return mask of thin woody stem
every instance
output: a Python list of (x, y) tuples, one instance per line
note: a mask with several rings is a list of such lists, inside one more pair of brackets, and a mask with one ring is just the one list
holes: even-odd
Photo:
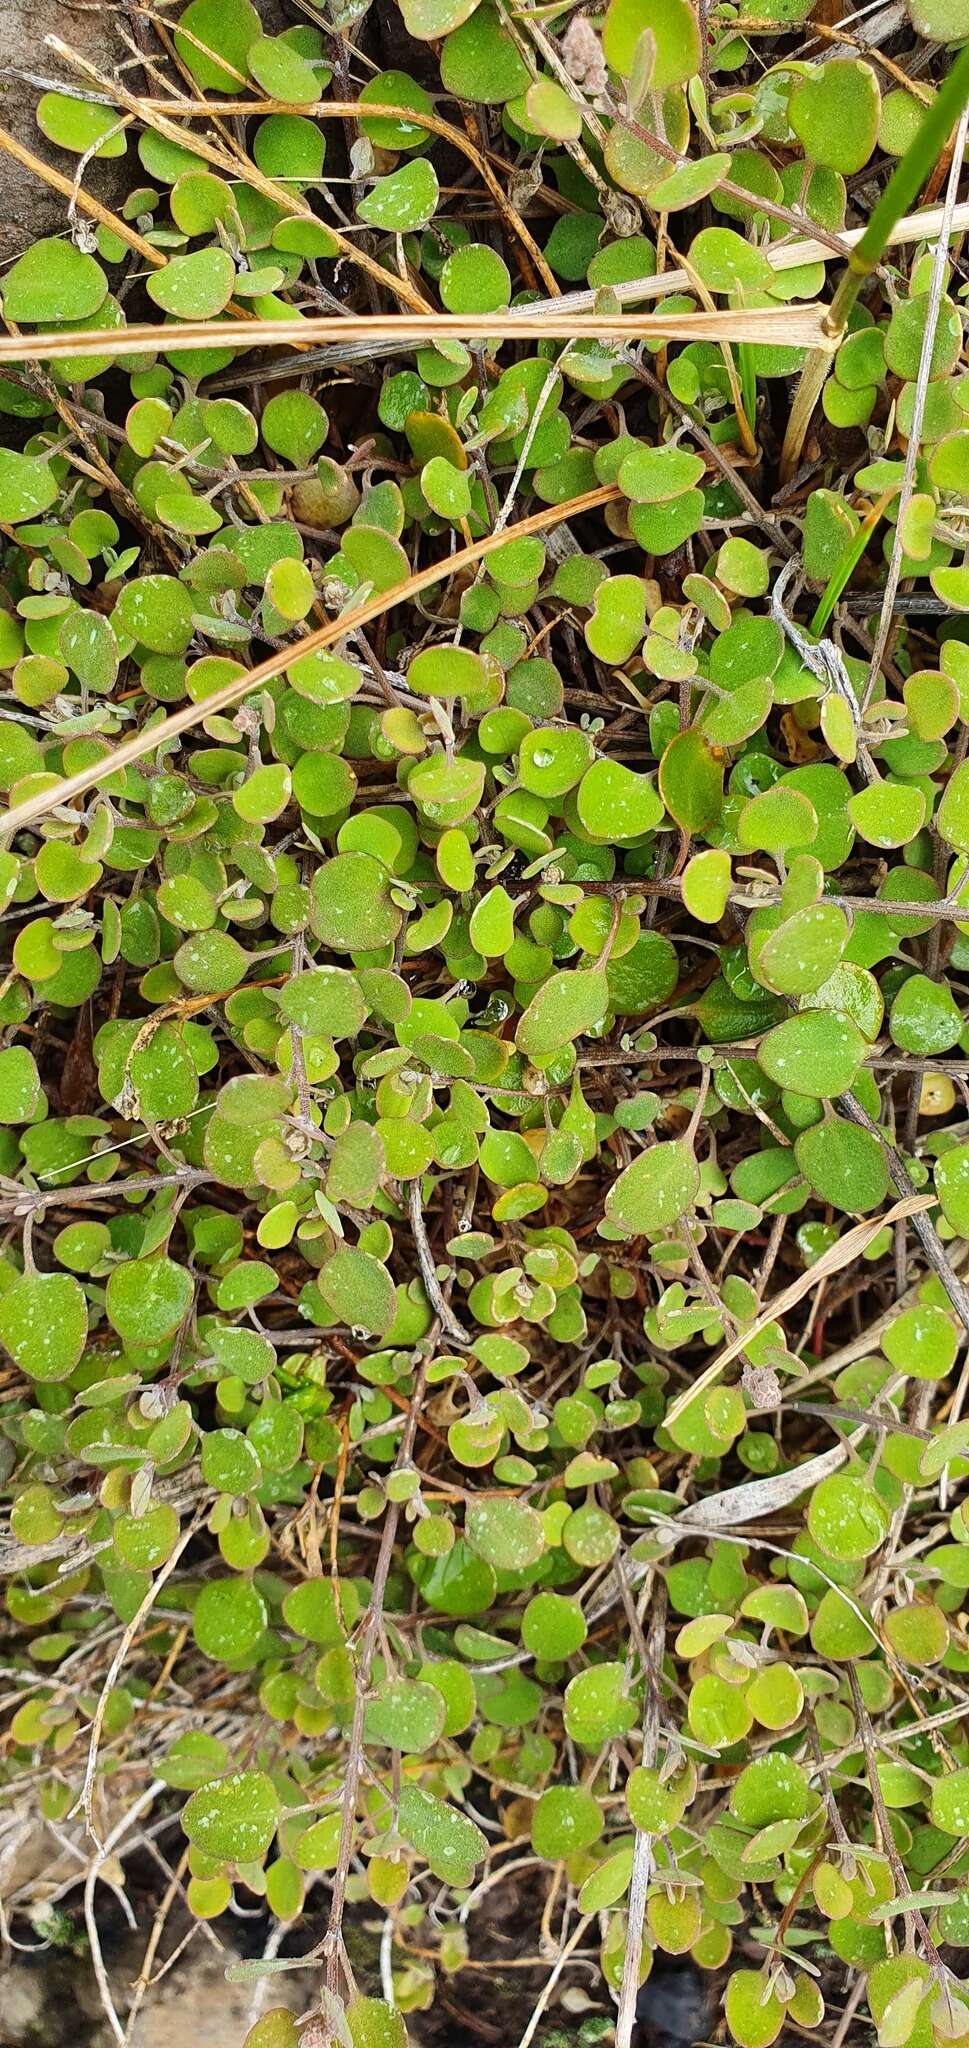
[[(320, 1947), (326, 1959), (328, 1984), (331, 1991), (338, 1987), (342, 1938), (342, 1925), (348, 1875), (353, 1848), (357, 1798), (364, 1759), (364, 1721), (388, 1578), (392, 1564), (400, 1510), (395, 1501), (387, 1508), (368, 1607), (356, 1662), (354, 1707), (343, 1784), (341, 1829), (337, 1864), (332, 1883), (331, 1905), (326, 1932)], [(427, 1361), (423, 1359), (418, 1369), (394, 1470), (402, 1470), (411, 1459), (426, 1382)]]

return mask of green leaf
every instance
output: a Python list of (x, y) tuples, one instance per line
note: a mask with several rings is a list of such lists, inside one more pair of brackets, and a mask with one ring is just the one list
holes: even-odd
[(216, 1661), (230, 1663), (247, 1658), (256, 1646), (266, 1627), (268, 1616), (265, 1600), (251, 1581), (235, 1575), (208, 1581), (198, 1596), (193, 1613), (193, 1625), (196, 1642), (204, 1654)]
[(878, 1497), (863, 1479), (838, 1474), (824, 1480), (815, 1489), (808, 1506), (807, 1520), (809, 1532), (823, 1552), (840, 1561), (864, 1558), (880, 1545), (887, 1531), (887, 1514)]
[(270, 37), (258, 35), (248, 46), (246, 61), (250, 74), (270, 97), (294, 104), (315, 104), (320, 98), (324, 76), (303, 59), (284, 34)]
[(364, 1726), (364, 1741), (409, 1754), (418, 1754), (432, 1747), (442, 1734), (445, 1722), (445, 1706), (441, 1694), (430, 1685), (402, 1678), (384, 1680), (367, 1705)]
[[(964, 1458), (969, 1444), (969, 1427), (964, 1423), (955, 1423), (938, 1431), (922, 1452), (919, 1462), (919, 1472), (922, 1477), (929, 1480), (935, 1479), (952, 1460)], [(951, 1584), (958, 1583), (959, 1573), (950, 1571), (944, 1574)]]
[(683, 873), (683, 901), (689, 913), (701, 923), (718, 924), (724, 913), (729, 897), (732, 880), (730, 857), (723, 850), (710, 848), (692, 856)]
[(552, 1592), (539, 1592), (532, 1597), (524, 1611), (521, 1623), (522, 1642), (533, 1655), (548, 1661), (559, 1661), (570, 1656), (582, 1646), (588, 1630), (579, 1602), (569, 1596)]
[(241, 74), (245, 75), (248, 51), (261, 32), (260, 16), (248, 0), (192, 0), (181, 16), (175, 36), (175, 46), (182, 61), (203, 91), (212, 90), (238, 94)]
[(714, 1672), (708, 1672), (700, 1677), (691, 1689), (688, 1706), (689, 1727), (696, 1739), (712, 1749), (727, 1748), (743, 1740), (752, 1725), (753, 1715), (743, 1691)]
[(357, 979), (348, 970), (332, 966), (309, 968), (291, 978), (281, 992), (280, 1007), (284, 1016), (303, 1030), (333, 1038), (351, 1038), (359, 1032), (367, 1015), (368, 1007)]
[(419, 40), (433, 41), (455, 29), (473, 14), (481, 0), (401, 0), (401, 11), (407, 31)]
[(0, 1125), (12, 1125), (33, 1121), (45, 1099), (42, 1092), (39, 1074), (34, 1056), (25, 1046), (9, 1046), (0, 1052)]
[(421, 488), (428, 505), (440, 516), (457, 523), (468, 515), (472, 502), (470, 481), (465, 473), (457, 469), (443, 457), (434, 457), (421, 471)]
[(339, 854), (315, 869), (311, 887), (311, 918), (315, 932), (325, 945), (339, 952), (372, 951), (396, 939), (402, 920), (401, 913), (390, 897), (388, 874), (380, 862), (367, 853), (354, 851)]
[(9, 525), (35, 518), (49, 508), (58, 495), (58, 484), (48, 464), (37, 458), (30, 458), (10, 449), (0, 449), (0, 519)]
[(781, 994), (793, 996), (810, 994), (820, 988), (833, 972), (848, 942), (849, 932), (844, 912), (834, 905), (821, 902), (796, 911), (767, 936), (757, 956), (758, 975), (766, 985)]
[(194, 1290), (191, 1274), (167, 1256), (160, 1254), (143, 1260), (135, 1259), (115, 1268), (109, 1276), (106, 1293), (107, 1312), (112, 1325), (125, 1344), (136, 1348), (164, 1344), (181, 1325), (192, 1302)]
[(730, 228), (710, 228), (702, 230), (692, 241), (689, 253), (690, 264), (710, 290), (718, 292), (739, 293), (759, 292), (771, 283), (773, 275), (771, 268), (762, 252)]
[(217, 246), (185, 255), (176, 255), (170, 259), (163, 270), (153, 272), (146, 280), (146, 290), (156, 305), (177, 319), (198, 320), (213, 318), (225, 308), (232, 295), (236, 275), (235, 266), (229, 253)]
[(969, 7), (966, 0), (910, 0), (909, 12), (912, 23), (918, 34), (939, 42), (945, 42), (951, 39), (960, 39), (969, 33)]
[(564, 1695), (564, 1717), (566, 1729), (572, 1739), (588, 1749), (598, 1749), (602, 1744), (626, 1735), (637, 1719), (636, 1703), (624, 1692), (625, 1666), (618, 1662), (605, 1662), (591, 1666), (570, 1680)]
[(87, 1340), (88, 1320), (85, 1297), (77, 1280), (65, 1274), (28, 1274), (16, 1280), (0, 1298), (0, 1340), (20, 1370), (39, 1382), (60, 1381), (70, 1376), (81, 1357)]
[(39, 126), (48, 139), (60, 147), (81, 155), (91, 152), (100, 159), (124, 156), (127, 146), (125, 133), (116, 133), (120, 116), (112, 108), (100, 106), (53, 91), (42, 94), (35, 115)]
[(954, 1364), (958, 1343), (958, 1334), (951, 1318), (943, 1309), (929, 1304), (905, 1310), (895, 1318), (881, 1338), (881, 1348), (898, 1370), (916, 1378), (931, 1380), (944, 1378)]
[(673, 1778), (661, 1779), (658, 1771), (652, 1766), (639, 1766), (630, 1773), (626, 1786), (626, 1801), (630, 1819), (635, 1827), (643, 1832), (667, 1834), (677, 1825), (684, 1811), (686, 1789), (682, 1780)]
[(938, 1054), (947, 1051), (958, 1042), (964, 1027), (963, 1015), (947, 983), (933, 981), (926, 974), (916, 973), (907, 977), (894, 999), (889, 1016), (889, 1028), (893, 1042), (904, 1051), (919, 1055)]
[(792, 847), (803, 848), (816, 838), (818, 826), (817, 815), (808, 798), (796, 790), (778, 784), (751, 798), (744, 806), (737, 823), (737, 835), (742, 847), (784, 854)]
[[(441, 82), (445, 92), (485, 105), (500, 105), (521, 95), (530, 83), (529, 73), (492, 0), (481, 0), (475, 11), (463, 6), (463, 20), (445, 38), (440, 63)], [(423, 7), (444, 6), (448, 0), (416, 0)]]
[(618, 666), (628, 660), (642, 639), (646, 621), (646, 590), (641, 578), (630, 575), (617, 575), (604, 578), (595, 591), (592, 614), (585, 628), (586, 643), (593, 654), (610, 665)]
[(545, 1550), (545, 1537), (541, 1518), (534, 1508), (522, 1501), (508, 1497), (472, 1502), (468, 1507), (465, 1519), (466, 1538), (472, 1551), (498, 1570), (521, 1571), (537, 1562)]
[(926, 802), (922, 790), (899, 783), (882, 782), (871, 785), (853, 797), (848, 806), (849, 814), (856, 829), (868, 842), (882, 848), (890, 848), (907, 845), (920, 830), (925, 818)]
[(610, 0), (603, 30), (603, 50), (608, 63), (625, 78), (631, 75), (639, 39), (645, 30), (649, 30), (655, 40), (656, 50), (650, 83), (653, 90), (658, 92), (687, 81), (700, 70), (700, 43), (697, 19), (687, 0)]
[(384, 1265), (367, 1252), (344, 1246), (334, 1252), (320, 1272), (318, 1283), (324, 1298), (338, 1320), (365, 1331), (382, 1334), (391, 1327), (395, 1311), (395, 1293), (393, 1283)]
[(691, 835), (707, 832), (721, 816), (723, 797), (723, 762), (701, 733), (692, 728), (673, 737), (663, 751), (659, 769), (659, 789), (666, 808), (683, 830)]
[(202, 931), (194, 934), (179, 947), (174, 959), (175, 971), (179, 979), (188, 989), (201, 994), (219, 994), (228, 992), (237, 987), (247, 971), (248, 959), (242, 947), (229, 933), (217, 931)]
[(531, 1828), (532, 1845), (536, 1855), (552, 1862), (567, 1858), (577, 1851), (587, 1849), (600, 1838), (603, 1830), (603, 1812), (594, 1796), (581, 1785), (569, 1786), (551, 1786), (541, 1794), (533, 1812)]
[(424, 158), (415, 158), (387, 176), (379, 179), (368, 196), (358, 202), (357, 211), (360, 218), (372, 225), (396, 234), (409, 232), (424, 226), (433, 219), (439, 199), (438, 179), (430, 162)]
[(93, 257), (83, 252), (70, 241), (52, 237), (33, 241), (5, 274), (2, 285), (2, 302), (6, 317), (12, 321), (46, 325), (55, 322), (77, 323), (96, 313), (106, 298), (109, 284), (104, 272)]
[(862, 169), (871, 155), (877, 139), (881, 105), (878, 83), (872, 66), (855, 58), (832, 58), (796, 84), (788, 103), (788, 118), (808, 157), (815, 163), (848, 175)]
[(655, 828), (663, 818), (663, 806), (651, 780), (617, 761), (600, 758), (588, 768), (578, 788), (576, 806), (582, 823), (594, 837), (617, 842), (632, 841)]
[(603, 1020), (608, 1006), (609, 992), (607, 977), (602, 969), (566, 971), (551, 976), (539, 990), (520, 1019), (516, 1034), (516, 1045), (533, 1061), (545, 1061), (584, 1033), (594, 1030)]
[(884, 1149), (874, 1134), (844, 1119), (833, 1116), (802, 1133), (796, 1140), (794, 1150), (797, 1167), (822, 1199), (843, 1212), (861, 1214), (875, 1208), (884, 1200), (888, 1187), (888, 1171)]
[(935, 1163), (935, 1183), (945, 1219), (959, 1237), (969, 1237), (969, 1145), (958, 1144), (948, 1149)]
[(250, 1769), (201, 1788), (192, 1795), (182, 1812), (182, 1825), (189, 1842), (207, 1857), (220, 1862), (252, 1863), (260, 1861), (268, 1849), (276, 1829), (278, 1814), (278, 1802), (270, 1779), (261, 1771)]
[(931, 1797), (931, 1819), (933, 1824), (945, 1833), (963, 1837), (969, 1830), (969, 1769), (957, 1767), (934, 1780)]
[(525, 97), (525, 112), (529, 122), (535, 130), (553, 140), (566, 141), (578, 139), (581, 133), (582, 119), (580, 109), (565, 89), (553, 80), (542, 77), (529, 87)]
[(487, 1841), (477, 1825), (454, 1807), (415, 1784), (407, 1783), (401, 1792), (397, 1819), (400, 1832), (426, 1862), (434, 1876), (458, 1888), (464, 1888), (470, 1883), (477, 1865), (487, 1853)]
[[(481, 689), (485, 681), (486, 673), (482, 658), (469, 649), (445, 646), (425, 649), (415, 656), (408, 669), (408, 688), (422, 695), (436, 696), (445, 700), (455, 697), (459, 698)], [(435, 458), (458, 485), (465, 482), (464, 473), (440, 458)]]
[(936, 816), (936, 824), (940, 836), (960, 852), (969, 852), (969, 763), (963, 763), (955, 768), (946, 785)]
[(651, 208), (658, 213), (694, 207), (716, 190), (726, 176), (730, 175), (732, 160), (728, 151), (718, 151), (684, 164), (678, 168), (667, 171), (649, 187), (647, 197)]
[(115, 627), (150, 651), (165, 654), (181, 654), (189, 646), (194, 628), (192, 605), (187, 590), (175, 577), (162, 574), (149, 574), (127, 581), (121, 589), (113, 616)]
[(735, 1970), (728, 1979), (725, 1996), (725, 2012), (728, 2028), (739, 2048), (769, 2048), (779, 2033), (784, 2022), (785, 2010), (765, 1971)]
[(813, 1011), (791, 1018), (768, 1033), (758, 1049), (758, 1061), (765, 1074), (781, 1086), (802, 1094), (822, 1097), (835, 1096), (851, 1088), (865, 1054), (865, 1041), (857, 1027), (847, 1019), (821, 1011)]
[(352, 1998), (347, 2008), (346, 2016), (353, 2048), (407, 2048), (407, 2031), (405, 2021), (401, 2012), (380, 1998), (358, 1996)]
[(655, 503), (675, 498), (698, 482), (704, 471), (703, 459), (683, 448), (670, 446), (644, 447), (638, 445), (620, 462), (617, 479), (620, 488), (627, 497), (638, 502)]
[(309, 393), (299, 390), (273, 393), (264, 407), (260, 422), (261, 436), (268, 447), (298, 468), (307, 466), (324, 445), (328, 434), (328, 419), (326, 411)]
[[(388, 70), (368, 79), (359, 95), (362, 101), (431, 113), (434, 107), (431, 97), (410, 73), (397, 70)], [(429, 144), (429, 131), (420, 121), (384, 116), (372, 116), (361, 119), (361, 130), (379, 148), (398, 151), (422, 149)]]
[(692, 1208), (700, 1183), (699, 1167), (691, 1150), (682, 1140), (656, 1144), (644, 1151), (621, 1173), (606, 1196), (605, 1209), (609, 1221), (632, 1235), (658, 1231), (673, 1223)]
[(202, 1441), (201, 1460), (202, 1474), (207, 1484), (224, 1493), (236, 1496), (243, 1495), (254, 1489), (261, 1481), (262, 1471), (260, 1462), (252, 1446), (241, 1432), (233, 1429), (216, 1429), (206, 1433)]

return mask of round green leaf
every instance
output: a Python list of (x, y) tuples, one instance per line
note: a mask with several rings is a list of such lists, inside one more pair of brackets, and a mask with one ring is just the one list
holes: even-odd
[(648, 29), (655, 40), (656, 50), (650, 83), (655, 92), (685, 82), (700, 70), (700, 46), (697, 19), (687, 0), (610, 0), (603, 30), (603, 50), (608, 63), (625, 78), (631, 74), (640, 37)]
[(36, 517), (50, 507), (58, 495), (57, 482), (48, 464), (39, 459), (25, 456), (12, 449), (0, 449), (0, 519), (9, 524), (16, 524)]
[(410, 1754), (418, 1754), (430, 1748), (441, 1737), (445, 1722), (445, 1705), (441, 1693), (429, 1684), (401, 1678), (383, 1681), (367, 1704), (364, 1725), (364, 1741)]
[(109, 1276), (106, 1293), (107, 1312), (112, 1325), (125, 1344), (137, 1348), (162, 1344), (171, 1337), (183, 1321), (192, 1302), (194, 1290), (191, 1274), (167, 1256), (161, 1254), (141, 1260), (131, 1260), (113, 1270)]
[(235, 266), (228, 252), (218, 247), (172, 257), (163, 270), (153, 272), (146, 281), (146, 290), (156, 305), (177, 319), (192, 320), (211, 319), (222, 311), (231, 297), (235, 282)]
[(265, 1854), (275, 1833), (278, 1815), (278, 1803), (271, 1781), (263, 1772), (252, 1770), (234, 1774), (215, 1783), (203, 1786), (192, 1795), (182, 1812), (182, 1825), (190, 1843), (207, 1857), (220, 1861), (247, 1863), (258, 1862)]
[(690, 1148), (682, 1140), (657, 1144), (644, 1151), (621, 1173), (606, 1197), (606, 1214), (610, 1221), (632, 1235), (658, 1231), (673, 1223), (691, 1209), (700, 1185), (699, 1167)]
[(262, 1596), (251, 1582), (240, 1577), (234, 1576), (210, 1580), (203, 1588), (196, 1602), (193, 1614), (193, 1625), (196, 1642), (205, 1655), (220, 1662), (234, 1662), (247, 1657), (255, 1647), (266, 1626), (267, 1610)]
[(69, 240), (51, 237), (33, 241), (5, 274), (2, 287), (3, 308), (7, 318), (13, 321), (47, 325), (54, 322), (78, 323), (96, 313), (107, 295), (108, 281), (100, 264)]
[(398, 1810), (398, 1827), (405, 1840), (411, 1843), (436, 1877), (457, 1887), (467, 1886), (487, 1849), (486, 1839), (474, 1822), (456, 1808), (413, 1783), (407, 1783), (401, 1794)]
[(553, 1861), (566, 1858), (578, 1850), (586, 1849), (599, 1839), (603, 1829), (603, 1813), (596, 1799), (582, 1786), (563, 1786), (549, 1787), (540, 1797), (533, 1813), (531, 1832), (533, 1850), (538, 1856)]
[(857, 1026), (845, 1018), (821, 1011), (809, 1011), (786, 1021), (767, 1034), (758, 1050), (758, 1061), (765, 1074), (781, 1086), (802, 1094), (823, 1097), (835, 1096), (851, 1088), (866, 1051), (865, 1042)]
[(637, 1707), (624, 1691), (625, 1670), (621, 1663), (607, 1662), (592, 1666), (572, 1679), (566, 1689), (564, 1699), (564, 1715), (566, 1728), (573, 1740), (590, 1749), (627, 1734), (637, 1718)]
[(835, 57), (798, 82), (788, 103), (788, 118), (807, 155), (815, 163), (848, 175), (862, 169), (872, 154), (877, 138), (881, 104), (877, 78), (871, 66), (860, 59)]
[(466, 1537), (472, 1551), (498, 1570), (520, 1571), (535, 1563), (545, 1550), (545, 1537), (540, 1515), (526, 1503), (512, 1498), (496, 1498), (470, 1503), (465, 1520)]
[(0, 1340), (19, 1368), (34, 1379), (42, 1382), (66, 1379), (76, 1367), (86, 1344), (88, 1325), (86, 1299), (77, 1280), (65, 1274), (27, 1274), (17, 1280), (0, 1299)]
[(439, 199), (438, 179), (431, 164), (426, 158), (415, 158), (376, 182), (370, 194), (358, 202), (357, 210), (360, 218), (371, 225), (396, 234), (411, 232), (428, 224), (433, 218)]
[(881, 1501), (864, 1480), (838, 1474), (824, 1480), (815, 1489), (808, 1506), (808, 1529), (820, 1548), (829, 1556), (842, 1561), (866, 1557), (882, 1542), (887, 1528), (887, 1517)]
[(833, 1116), (801, 1133), (795, 1142), (794, 1153), (798, 1168), (821, 1198), (839, 1210), (853, 1214), (866, 1213), (884, 1200), (888, 1186), (888, 1171), (884, 1149), (874, 1134), (842, 1118)]

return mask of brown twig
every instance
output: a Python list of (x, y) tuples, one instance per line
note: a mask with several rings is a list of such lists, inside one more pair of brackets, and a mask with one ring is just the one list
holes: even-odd
[(0, 149), (68, 200), (72, 199), (78, 210), (108, 229), (154, 268), (164, 267), (168, 260), (165, 254), (150, 243), (125, 221), (91, 195), (82, 187), (75, 189), (74, 182), (31, 151), (4, 128), (0, 126)]

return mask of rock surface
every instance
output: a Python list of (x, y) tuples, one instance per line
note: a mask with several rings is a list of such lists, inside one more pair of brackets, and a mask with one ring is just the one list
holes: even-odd
[[(110, 6), (73, 6), (70, 0), (0, 0), (0, 47), (4, 65), (19, 65), (46, 79), (65, 75), (61, 62), (46, 47), (45, 38), (52, 33), (107, 72), (131, 53), (122, 35), (120, 9)], [(10, 260), (37, 238), (64, 230), (67, 224), (67, 199), (47, 186), (37, 175), (3, 151), (0, 155), (0, 259)], [(17, 77), (0, 76), (0, 124), (20, 143), (70, 179), (75, 174), (78, 158), (50, 143), (38, 128), (35, 111), (42, 89)], [(131, 143), (126, 156), (90, 164), (85, 170), (85, 189), (111, 207), (122, 197), (130, 180)]]
[[(100, 2006), (93, 1972), (86, 1958), (49, 1950), (32, 1960), (17, 1956), (0, 1979), (3, 2048), (116, 2048), (113, 2032)], [(173, 1970), (150, 1990), (132, 2029), (129, 2048), (219, 2048), (241, 2048), (248, 2027), (255, 1985), (226, 1984), (223, 1972), (232, 1955), (217, 1955), (199, 1930)], [(127, 1942), (111, 1960), (109, 1978), (115, 2006), (124, 2025), (144, 1945), (144, 1934)], [(286, 2005), (296, 2012), (312, 2004), (315, 1979), (312, 1972), (276, 1978), (267, 1986), (264, 2007)]]

